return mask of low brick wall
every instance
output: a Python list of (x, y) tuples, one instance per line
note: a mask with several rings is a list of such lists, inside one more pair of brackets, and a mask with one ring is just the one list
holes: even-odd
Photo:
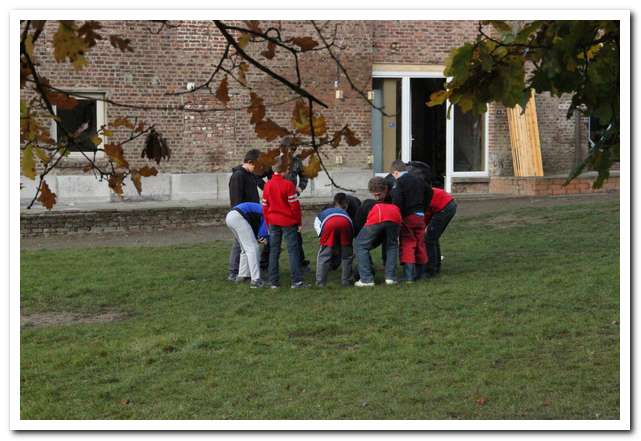
[(580, 176), (576, 178), (566, 186), (564, 185), (566, 178), (557, 176), (551, 177), (492, 177), (490, 180), (489, 189), (490, 193), (494, 193), (511, 194), (519, 196), (531, 196), (562, 195), (588, 193), (599, 193), (619, 190), (620, 181), (618, 176), (613, 176), (608, 179), (600, 189), (593, 189), (592, 185), (597, 175), (589, 175), (587, 176)]
[[(153, 231), (199, 227), (218, 226), (224, 225), (224, 219), (230, 208), (223, 206), (213, 207), (180, 207), (136, 209), (120, 210), (112, 209), (89, 211), (57, 211), (42, 213), (21, 213), (20, 226), (21, 237), (42, 237), (79, 234), (96, 234), (118, 232), (128, 232)], [(303, 204), (303, 211), (317, 212), (324, 204), (317, 203)]]

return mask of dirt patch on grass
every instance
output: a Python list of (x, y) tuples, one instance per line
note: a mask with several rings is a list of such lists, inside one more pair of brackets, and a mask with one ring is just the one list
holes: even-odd
[(84, 314), (68, 312), (53, 312), (35, 313), (22, 315), (20, 320), (21, 328), (30, 327), (40, 327), (57, 326), (79, 324), (86, 324), (107, 323), (126, 319), (126, 314), (116, 311), (103, 311), (96, 314)]

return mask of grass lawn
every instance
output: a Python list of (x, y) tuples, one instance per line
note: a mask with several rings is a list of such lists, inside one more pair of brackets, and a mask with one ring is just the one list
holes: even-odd
[[(143, 248), (98, 248), (82, 250), (23, 251), (21, 255), (21, 314), (83, 317), (84, 322), (24, 326), (21, 331), (21, 415), (23, 419), (619, 419), (619, 207), (617, 202), (543, 208), (530, 208), (454, 220), (442, 239), (443, 274), (436, 279), (408, 286), (341, 289), (336, 272), (326, 290), (252, 290), (226, 282), (228, 246), (226, 242), (196, 246)], [(316, 240), (307, 234), (306, 252), (315, 257)], [(118, 320), (99, 322), (107, 313)], [(286, 256), (281, 260), (281, 272), (287, 269)]]

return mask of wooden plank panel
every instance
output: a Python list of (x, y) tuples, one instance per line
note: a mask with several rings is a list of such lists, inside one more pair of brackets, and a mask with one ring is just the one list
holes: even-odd
[(518, 105), (511, 109), (507, 109), (507, 115), (513, 161), (514, 172), (515, 176), (543, 176), (543, 172), (538, 125), (534, 96), (533, 94), (526, 107), (525, 112), (521, 114), (522, 108)]

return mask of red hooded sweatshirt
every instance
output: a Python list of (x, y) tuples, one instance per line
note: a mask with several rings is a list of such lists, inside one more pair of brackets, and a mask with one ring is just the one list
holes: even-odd
[(265, 184), (262, 197), (263, 212), (267, 225), (286, 227), (301, 225), (301, 209), (296, 189), (293, 183), (279, 174), (275, 173), (269, 181)]

